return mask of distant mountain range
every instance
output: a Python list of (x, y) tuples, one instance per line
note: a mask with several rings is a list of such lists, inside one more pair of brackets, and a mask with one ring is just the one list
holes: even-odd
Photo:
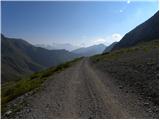
[[(69, 44), (54, 44), (53, 46), (37, 45), (42, 47), (37, 47), (25, 41), (26, 40), (12, 38), (8, 38), (3, 35), (1, 35), (1, 66), (2, 70), (1, 73), (2, 83), (9, 80), (17, 79), (23, 75), (26, 75), (36, 71), (38, 71), (48, 67), (55, 66), (62, 63), (73, 59), (77, 57), (84, 56), (90, 56), (103, 53), (108, 52), (122, 48), (129, 47), (133, 46), (141, 42), (150, 41), (155, 39), (159, 39), (159, 10), (155, 15), (126, 34), (119, 42), (115, 42), (110, 45), (106, 47), (104, 44), (94, 45), (89, 47), (85, 47), (74, 50), (76, 47)], [(62, 49), (60, 50), (50, 50), (52, 49)], [(72, 52), (70, 52), (66, 50), (70, 50)]]
[(97, 44), (99, 45), (94, 45), (89, 47), (85, 47), (81, 48), (71, 51), (73, 53), (78, 54), (82, 56), (90, 56), (98, 54), (101, 54), (104, 50), (106, 47), (104, 44)]
[(137, 44), (138, 43), (152, 40), (160, 38), (159, 37), (159, 11), (155, 14), (149, 19), (143, 23), (138, 26), (134, 29), (129, 32), (114, 46), (112, 50), (114, 50), (127, 47), (133, 46)]
[(104, 53), (110, 52), (112, 49), (118, 42), (113, 42), (111, 45), (107, 46), (103, 52)]
[(77, 46), (67, 43), (62, 44), (58, 43), (53, 43), (52, 45), (42, 44), (37, 44), (34, 46), (45, 48), (49, 50), (53, 50), (64, 49), (70, 51), (80, 48), (81, 47)]
[(80, 56), (73, 53), (69, 52), (65, 50), (48, 50), (40, 47), (36, 47), (21, 39), (9, 38), (8, 38), (3, 35), (1, 35), (1, 57), (2, 75), (1, 73), (2, 79), (2, 84), (4, 81), (16, 79), (22, 75), (30, 74), (30, 73), (46, 68), (51, 66), (55, 66), (66, 61), (72, 60), (73, 59)]

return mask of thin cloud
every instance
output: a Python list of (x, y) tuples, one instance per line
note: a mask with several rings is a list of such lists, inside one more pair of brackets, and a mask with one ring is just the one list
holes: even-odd
[(119, 41), (122, 39), (123, 35), (122, 35), (118, 33), (115, 33), (111, 34), (107, 36), (102, 36), (91, 38), (86, 37), (88, 38), (84, 40), (86, 41), (80, 42), (82, 43), (78, 46), (85, 47), (92, 46), (93, 45), (104, 44), (108, 46), (109, 45), (116, 41), (118, 42)]
[(103, 44), (108, 45), (109, 45), (113, 43), (113, 42), (117, 42), (121, 40), (123, 36), (124, 35), (122, 35), (118, 33), (114, 33), (106, 37), (105, 38), (106, 42)]
[(122, 10), (118, 11), (121, 13), (124, 11)]
[(103, 38), (99, 38), (95, 40), (94, 43), (96, 44), (100, 44), (105, 42), (107, 41)]
[(122, 38), (123, 37), (119, 34), (117, 33), (113, 33), (115, 34), (112, 34), (112, 40), (117, 41), (121, 40)]
[(127, 4), (130, 4), (131, 1), (129, 0), (127, 2)]

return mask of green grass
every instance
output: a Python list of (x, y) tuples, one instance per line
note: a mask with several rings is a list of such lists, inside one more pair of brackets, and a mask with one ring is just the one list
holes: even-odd
[(122, 48), (118, 50), (112, 51), (114, 52), (106, 53), (107, 54), (103, 53), (102, 55), (97, 55), (93, 56), (89, 59), (93, 60), (91, 61), (95, 63), (103, 60), (109, 60), (107, 61), (115, 60), (126, 54), (131, 54), (135, 52), (136, 51), (143, 50), (141, 51), (147, 52), (154, 48), (158, 48), (159, 46), (159, 40), (152, 40), (154, 41), (144, 42), (139, 44), (135, 46), (128, 48)]
[(66, 68), (70, 67), (72, 64), (78, 61), (83, 58), (78, 58), (71, 61), (67, 62), (63, 64), (59, 65), (56, 67), (52, 67), (42, 71), (38, 72), (35, 73), (28, 77), (26, 77), (18, 81), (7, 83), (3, 85), (2, 84), (1, 93), (1, 102), (2, 106), (4, 106), (10, 101), (15, 98), (28, 92), (32, 90), (41, 86), (42, 84), (47, 78), (48, 77), (52, 75), (57, 72), (59, 72), (65, 69)]

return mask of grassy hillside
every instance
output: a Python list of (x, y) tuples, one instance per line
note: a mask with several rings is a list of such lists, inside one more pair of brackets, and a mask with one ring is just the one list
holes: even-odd
[(159, 103), (159, 40), (152, 40), (154, 41), (146, 42), (142, 43), (130, 48), (125, 48), (111, 52), (107, 54), (99, 55), (91, 57), (91, 59), (94, 66), (105, 72), (111, 73), (110, 74), (115, 78), (115, 82), (120, 88), (121, 89), (127, 89), (126, 93), (127, 92), (130, 92), (135, 93), (150, 101), (154, 103), (154, 105), (158, 105)]
[(6, 82), (7, 81), (19, 79), (22, 76), (27, 75), (32, 73), (43, 69), (48, 67), (55, 66), (57, 65), (73, 59), (79, 56), (65, 50), (48, 50), (43, 48), (37, 47), (36, 47), (21, 39), (8, 38), (2, 35), (1, 36), (1, 42), (2, 50), (1, 54), (2, 66), (2, 83)]
[(14, 41), (14, 40), (12, 41), (2, 36), (1, 45), (2, 43), (2, 52), (1, 56), (2, 64), (2, 83), (7, 80), (13, 79), (12, 80), (18, 79), (21, 75), (29, 74), (33, 72), (34, 71), (39, 70), (45, 68), (45, 67), (39, 64), (38, 64), (30, 59), (27, 55), (22, 52), (18, 46), (28, 46), (28, 44), (26, 42), (22, 41), (18, 42), (19, 40)]

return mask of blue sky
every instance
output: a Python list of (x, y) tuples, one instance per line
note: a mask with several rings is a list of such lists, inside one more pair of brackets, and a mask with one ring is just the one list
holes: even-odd
[(34, 44), (52, 44), (53, 42), (60, 43), (70, 43), (74, 45), (83, 46), (87, 46), (95, 44), (103, 43), (107, 45), (113, 42), (113, 41), (117, 41), (128, 32), (138, 25), (145, 21), (158, 11), (158, 1), (144, 2), (146, 1), (140, 2), (136, 2), (130, 1), (110, 1), (92, 2), (60, 2), (53, 1), (45, 2), (44, 1), (38, 2), (29, 1), (25, 2), (24, 1), (14, 2), (1, 2), (2, 8), (2, 33), (7, 36), (10, 37), (22, 38)]

